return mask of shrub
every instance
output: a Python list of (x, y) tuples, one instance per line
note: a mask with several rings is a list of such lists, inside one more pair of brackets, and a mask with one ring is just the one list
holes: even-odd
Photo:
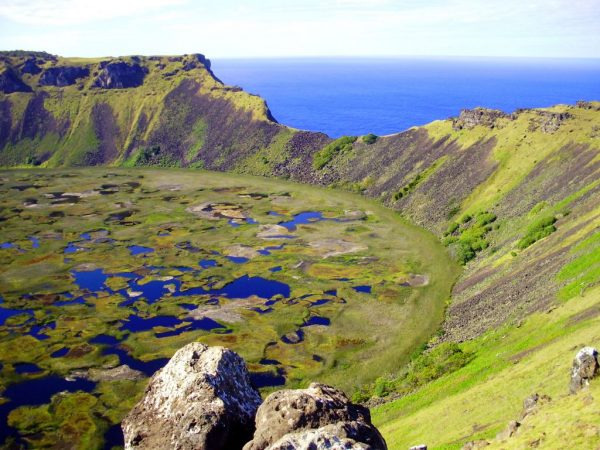
[(528, 247), (539, 240), (540, 240), (556, 231), (556, 227), (554, 225), (557, 219), (553, 216), (549, 216), (541, 219), (536, 222), (531, 226), (529, 228), (525, 236), (519, 241), (518, 246), (520, 249), (524, 249)]
[(457, 261), (463, 265), (475, 257), (477, 253), (489, 248), (489, 243), (486, 239), (486, 235), (494, 228), (489, 224), (497, 220), (497, 216), (493, 213), (485, 211), (479, 213), (474, 216), (466, 215), (461, 218), (459, 222), (451, 222), (445, 234), (446, 238), (442, 241), (445, 246), (454, 245), (454, 254)]
[(459, 224), (455, 222), (452, 222), (448, 227), (446, 234), (451, 234), (455, 232), (459, 227)]
[(332, 142), (316, 153), (315, 154), (313, 160), (313, 167), (318, 170), (322, 169), (325, 166), (337, 155), (352, 150), (352, 144), (358, 139), (353, 136), (344, 136)]
[(370, 145), (376, 142), (378, 138), (378, 136), (374, 134), (370, 133), (362, 137), (362, 140), (365, 144)]
[(461, 223), (465, 224), (471, 221), (472, 220), (472, 216), (468, 214), (461, 219)]

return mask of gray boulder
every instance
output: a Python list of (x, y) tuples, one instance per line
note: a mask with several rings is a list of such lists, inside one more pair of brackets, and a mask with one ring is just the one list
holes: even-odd
[(598, 351), (592, 347), (583, 347), (577, 354), (573, 362), (571, 373), (570, 386), (570, 393), (573, 394), (585, 387), (589, 385), (590, 380), (596, 376), (600, 371), (600, 366), (598, 360)]
[(343, 392), (324, 384), (312, 383), (308, 389), (290, 390), (282, 390), (271, 394), (259, 408), (256, 417), (256, 429), (253, 440), (244, 445), (244, 450), (274, 450), (328, 448), (337, 449), (360, 449), (385, 450), (387, 446), (381, 434), (371, 423), (369, 410), (363, 406), (352, 404)]
[(125, 440), (125, 449), (146, 449), (213, 450), (241, 448), (244, 443), (251, 439), (254, 426), (253, 420), (261, 400), (259, 393), (251, 386), (248, 371), (242, 358), (233, 351), (220, 347), (210, 347), (196, 342), (187, 345), (178, 351), (164, 368), (157, 372), (151, 379), (144, 396), (124, 420), (122, 424)]

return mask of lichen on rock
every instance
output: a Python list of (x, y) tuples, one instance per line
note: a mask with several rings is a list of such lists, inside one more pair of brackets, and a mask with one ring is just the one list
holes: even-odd
[[(253, 440), (244, 446), (244, 450), (271, 450), (320, 448), (359, 449), (387, 449), (385, 441), (377, 429), (372, 425), (368, 408), (351, 403), (343, 392), (327, 385), (312, 383), (307, 389), (283, 390), (271, 394), (259, 408), (256, 417), (256, 430)], [(323, 446), (327, 442), (331, 447)]]
[(194, 341), (178, 351), (164, 368), (153, 376), (142, 399), (127, 416), (122, 424), (125, 440), (125, 449), (147, 449), (214, 450), (239, 448), (252, 436), (254, 415), (261, 402), (260, 394), (251, 386), (248, 371), (242, 358), (233, 351), (220, 347), (210, 347)]
[(573, 362), (569, 388), (571, 395), (589, 385), (590, 380), (596, 376), (600, 371), (600, 365), (598, 361), (598, 352), (596, 348), (590, 347), (589, 346), (581, 349), (577, 354)]

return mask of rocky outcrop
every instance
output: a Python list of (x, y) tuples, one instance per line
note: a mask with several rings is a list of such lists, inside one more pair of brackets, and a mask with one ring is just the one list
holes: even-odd
[(97, 77), (93, 83), (93, 87), (105, 89), (119, 89), (137, 87), (142, 85), (146, 74), (147, 70), (138, 63), (130, 64), (123, 61), (116, 61), (118, 62), (101, 63), (101, 70)]
[(21, 72), (24, 73), (35, 75), (41, 72), (42, 70), (37, 64), (37, 62), (35, 58), (28, 58), (23, 64), (20, 68)]
[(453, 130), (471, 129), (479, 125), (491, 128), (495, 126), (497, 119), (502, 118), (509, 118), (510, 116), (502, 111), (478, 107), (473, 109), (463, 109), (458, 118), (453, 119)]
[(571, 395), (579, 391), (589, 385), (590, 380), (600, 373), (600, 366), (598, 360), (598, 350), (592, 347), (583, 347), (577, 354), (574, 360), (571, 372), (571, 376), (569, 388)]
[(551, 401), (551, 398), (548, 396), (543, 394), (541, 395), (535, 393), (526, 398), (523, 403), (523, 409), (520, 416), (519, 421), (523, 421), (527, 417), (533, 414), (535, 414), (540, 406), (547, 403)]
[(539, 121), (539, 127), (542, 132), (551, 134), (557, 131), (564, 122), (572, 117), (571, 113), (565, 112), (561, 113), (545, 111), (537, 111), (540, 118)]
[(252, 437), (254, 416), (261, 401), (260, 395), (250, 384), (249, 374), (242, 358), (232, 351), (221, 347), (210, 347), (196, 342), (187, 345), (176, 353), (166, 366), (153, 376), (142, 399), (127, 416), (122, 424), (125, 440), (125, 449), (175, 449), (214, 450), (239, 448)]
[(31, 92), (32, 88), (23, 82), (15, 72), (9, 67), (0, 73), (0, 92), (7, 94), (18, 92)]
[(58, 67), (52, 67), (44, 70), (40, 77), (39, 84), (43, 86), (53, 86), (62, 87), (74, 84), (79, 78), (83, 78), (89, 76), (89, 69), (85, 67), (65, 66), (60, 66)]
[(371, 423), (369, 410), (363, 406), (352, 404), (343, 392), (326, 385), (312, 383), (308, 389), (290, 390), (282, 390), (271, 394), (259, 408), (256, 417), (256, 430), (253, 440), (244, 446), (244, 450), (261, 450), (306, 449), (317, 448), (386, 449), (386, 443), (378, 431)]

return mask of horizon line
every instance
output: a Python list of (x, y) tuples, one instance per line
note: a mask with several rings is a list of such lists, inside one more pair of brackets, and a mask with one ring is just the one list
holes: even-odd
[(265, 59), (374, 59), (459, 59), (478, 59), (497, 60), (502, 59), (531, 60), (575, 60), (596, 61), (600, 62), (600, 56), (541, 56), (507, 55), (469, 55), (453, 54), (449, 55), (439, 54), (360, 54), (353, 55), (335, 54), (328, 55), (326, 54), (304, 55), (225, 55), (221, 56), (217, 55), (212, 56), (202, 52), (198, 51), (175, 53), (137, 53), (114, 55), (91, 55), (87, 56), (79, 55), (63, 55), (44, 50), (22, 49), (2, 49), (0, 52), (45, 52), (54, 56), (66, 58), (87, 58), (91, 59), (139, 56), (177, 56), (195, 54), (201, 54), (209, 59), (232, 60)]

